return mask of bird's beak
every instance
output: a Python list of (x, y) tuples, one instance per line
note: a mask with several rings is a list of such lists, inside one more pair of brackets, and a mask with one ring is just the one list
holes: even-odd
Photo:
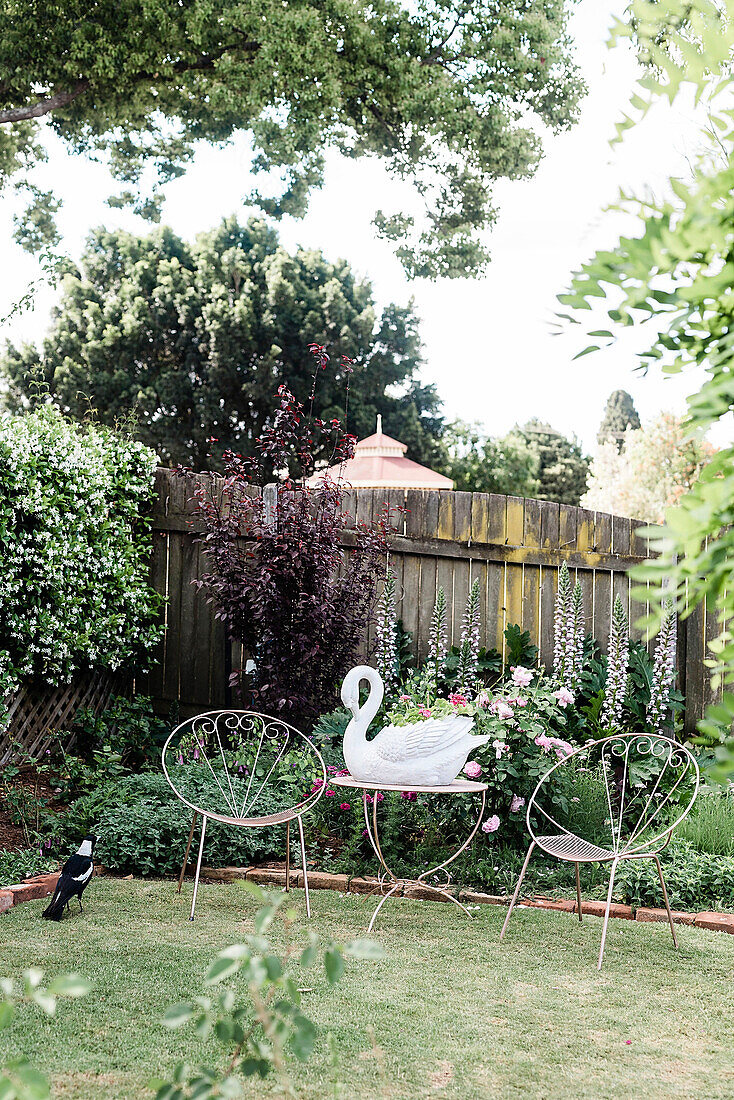
[(343, 704), (356, 716), (359, 706), (359, 692), (358, 685), (355, 686), (351, 683), (345, 682), (342, 686), (341, 696)]

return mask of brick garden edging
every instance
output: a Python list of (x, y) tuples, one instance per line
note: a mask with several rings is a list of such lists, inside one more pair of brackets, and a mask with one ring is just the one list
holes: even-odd
[(35, 900), (52, 895), (55, 889), (59, 876), (59, 872), (52, 872), (29, 878), (20, 884), (3, 887), (0, 891), (0, 913), (5, 912), (15, 905), (26, 901)]
[[(215, 869), (202, 867), (201, 878), (210, 882), (231, 882), (241, 878), (261, 884), (285, 886), (285, 869), (258, 867), (241, 868), (231, 867)], [(348, 893), (369, 893), (379, 888), (379, 881), (375, 878), (313, 871), (309, 873), (309, 889), (325, 889)], [(734, 913), (703, 912), (698, 914), (672, 911), (674, 923), (734, 934)], [(612, 903), (609, 917), (646, 922), (667, 922), (666, 910), (642, 907), (636, 910), (627, 905)], [(509, 897), (484, 893), (465, 888), (450, 887), (446, 889), (466, 905), (482, 904), (508, 906), (510, 901)], [(539, 896), (519, 901), (517, 907), (534, 908), (576, 914), (576, 900), (548, 898)], [(438, 895), (414, 887), (398, 888), (392, 896), (402, 896), (415, 899), (448, 900)], [(581, 909), (582, 915), (604, 916), (605, 902), (597, 900), (582, 900)], [(290, 886), (303, 887), (303, 872), (297, 869), (290, 872)]]
[[(265, 867), (233, 867), (215, 868), (201, 867), (202, 882), (231, 882), (244, 879), (263, 885), (285, 886), (285, 870)], [(28, 879), (24, 883), (3, 888), (0, 892), (0, 914), (22, 902), (42, 898), (53, 894), (58, 878), (58, 871)], [(376, 878), (312, 871), (309, 875), (309, 888), (316, 890), (334, 890), (342, 893), (365, 894), (377, 890), (380, 884)], [(701, 912), (697, 914), (673, 911), (673, 922), (734, 935), (734, 913)], [(636, 910), (629, 906), (613, 902), (610, 911), (610, 917), (643, 922), (667, 922), (667, 912), (663, 909), (641, 907)], [(447, 890), (465, 904), (507, 906), (511, 900), (505, 896), (488, 894), (468, 889), (448, 886)], [(559, 899), (537, 896), (517, 902), (520, 908), (537, 908), (576, 914), (576, 899)], [(441, 901), (446, 899), (427, 890), (410, 886), (404, 890), (401, 886), (394, 892), (393, 896)], [(604, 916), (605, 902), (598, 900), (582, 900), (581, 907), (582, 915)], [(290, 885), (295, 888), (303, 887), (303, 872), (297, 869), (290, 871)]]

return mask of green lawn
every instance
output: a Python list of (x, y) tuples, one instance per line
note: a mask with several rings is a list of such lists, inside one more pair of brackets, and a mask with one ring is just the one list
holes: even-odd
[[(449, 904), (403, 901), (387, 902), (375, 933), (387, 952), (383, 961), (349, 962), (344, 980), (333, 990), (313, 971), (304, 971), (306, 1011), (337, 1040), (341, 1063), (335, 1072), (324, 1041), (310, 1063), (293, 1074), (303, 1097), (334, 1095), (335, 1073), (344, 1084), (340, 1097), (510, 1098), (731, 1098), (734, 1094), (734, 937), (680, 927), (680, 951), (674, 951), (666, 926), (612, 920), (602, 975), (595, 970), (602, 921), (589, 916), (581, 926), (568, 914), (519, 909), (502, 946), (497, 942), (504, 909), (483, 906), (471, 921)], [(53, 1078), (55, 1096), (92, 1100), (146, 1097), (149, 1077), (169, 1071), (177, 1060), (211, 1059), (218, 1046), (204, 1047), (188, 1027), (171, 1033), (159, 1021), (167, 1005), (200, 993), (203, 973), (216, 951), (251, 929), (256, 903), (237, 886), (202, 885), (195, 924), (186, 920), (191, 886), (179, 899), (171, 882), (97, 879), (87, 891), (84, 914), (51, 926), (39, 918), (43, 903), (27, 903), (0, 918), (0, 975), (16, 975), (30, 965), (42, 965), (48, 975), (72, 969), (92, 979), (94, 991), (82, 1001), (61, 1003), (56, 1018), (49, 1020), (33, 1007), (22, 1007), (11, 1030), (0, 1034), (0, 1057), (23, 1052)], [(373, 900), (314, 891), (312, 928), (343, 940), (364, 934)], [(274, 1088), (257, 1083), (250, 1096), (274, 1095)], [(304, 914), (303, 893), (294, 892), (298, 910)], [(300, 938), (298, 921), (290, 936)]]

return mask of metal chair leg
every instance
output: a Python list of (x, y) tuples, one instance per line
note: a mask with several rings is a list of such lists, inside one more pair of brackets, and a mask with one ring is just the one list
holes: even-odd
[(509, 920), (517, 899), (521, 885), (523, 881), (530, 858), (536, 844), (532, 841), (526, 855), (516, 887), (507, 913), (503, 924), (499, 939), (502, 940), (504, 936)]
[(195, 826), (198, 815), (195, 811), (193, 817), (183, 862), (178, 882), (178, 893), (181, 893), (185, 872), (188, 862), (189, 855), (194, 833)]
[(298, 822), (300, 837), (301, 853), (307, 912), (307, 916), (310, 920), (311, 914), (310, 901), (307, 871), (307, 866), (305, 842), (303, 827), (302, 823), (302, 819), (299, 815)]
[(203, 850), (207, 819), (206, 815), (202, 815), (202, 827), (197, 862), (190, 918), (190, 922), (194, 920), (194, 914), (197, 895)]
[(582, 906), (580, 882), (580, 871), (579, 864), (577, 861), (575, 864), (576, 890), (577, 898), (577, 909), (579, 922), (582, 923)]
[(613, 888), (616, 871), (619, 861), (615, 859), (612, 861), (606, 908), (605, 911), (600, 949), (597, 967), (601, 971), (610, 912)]
[(286, 864), (285, 887), (286, 892), (290, 892), (290, 820), (288, 820), (286, 828)]
[(674, 946), (678, 947), (676, 935), (666, 887), (659, 858), (654, 856), (654, 860), (656, 864), (659, 878), (661, 886)]

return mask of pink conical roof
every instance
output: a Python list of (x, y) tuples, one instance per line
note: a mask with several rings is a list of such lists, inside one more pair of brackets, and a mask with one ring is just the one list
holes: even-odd
[[(354, 488), (410, 488), (444, 490), (453, 489), (454, 484), (452, 480), (405, 457), (408, 446), (382, 433), (382, 417), (378, 415), (376, 432), (357, 443), (354, 457), (339, 466), (330, 467), (328, 472), (332, 478), (343, 480)], [(312, 487), (317, 487), (325, 473), (321, 470), (308, 479), (307, 484)]]

